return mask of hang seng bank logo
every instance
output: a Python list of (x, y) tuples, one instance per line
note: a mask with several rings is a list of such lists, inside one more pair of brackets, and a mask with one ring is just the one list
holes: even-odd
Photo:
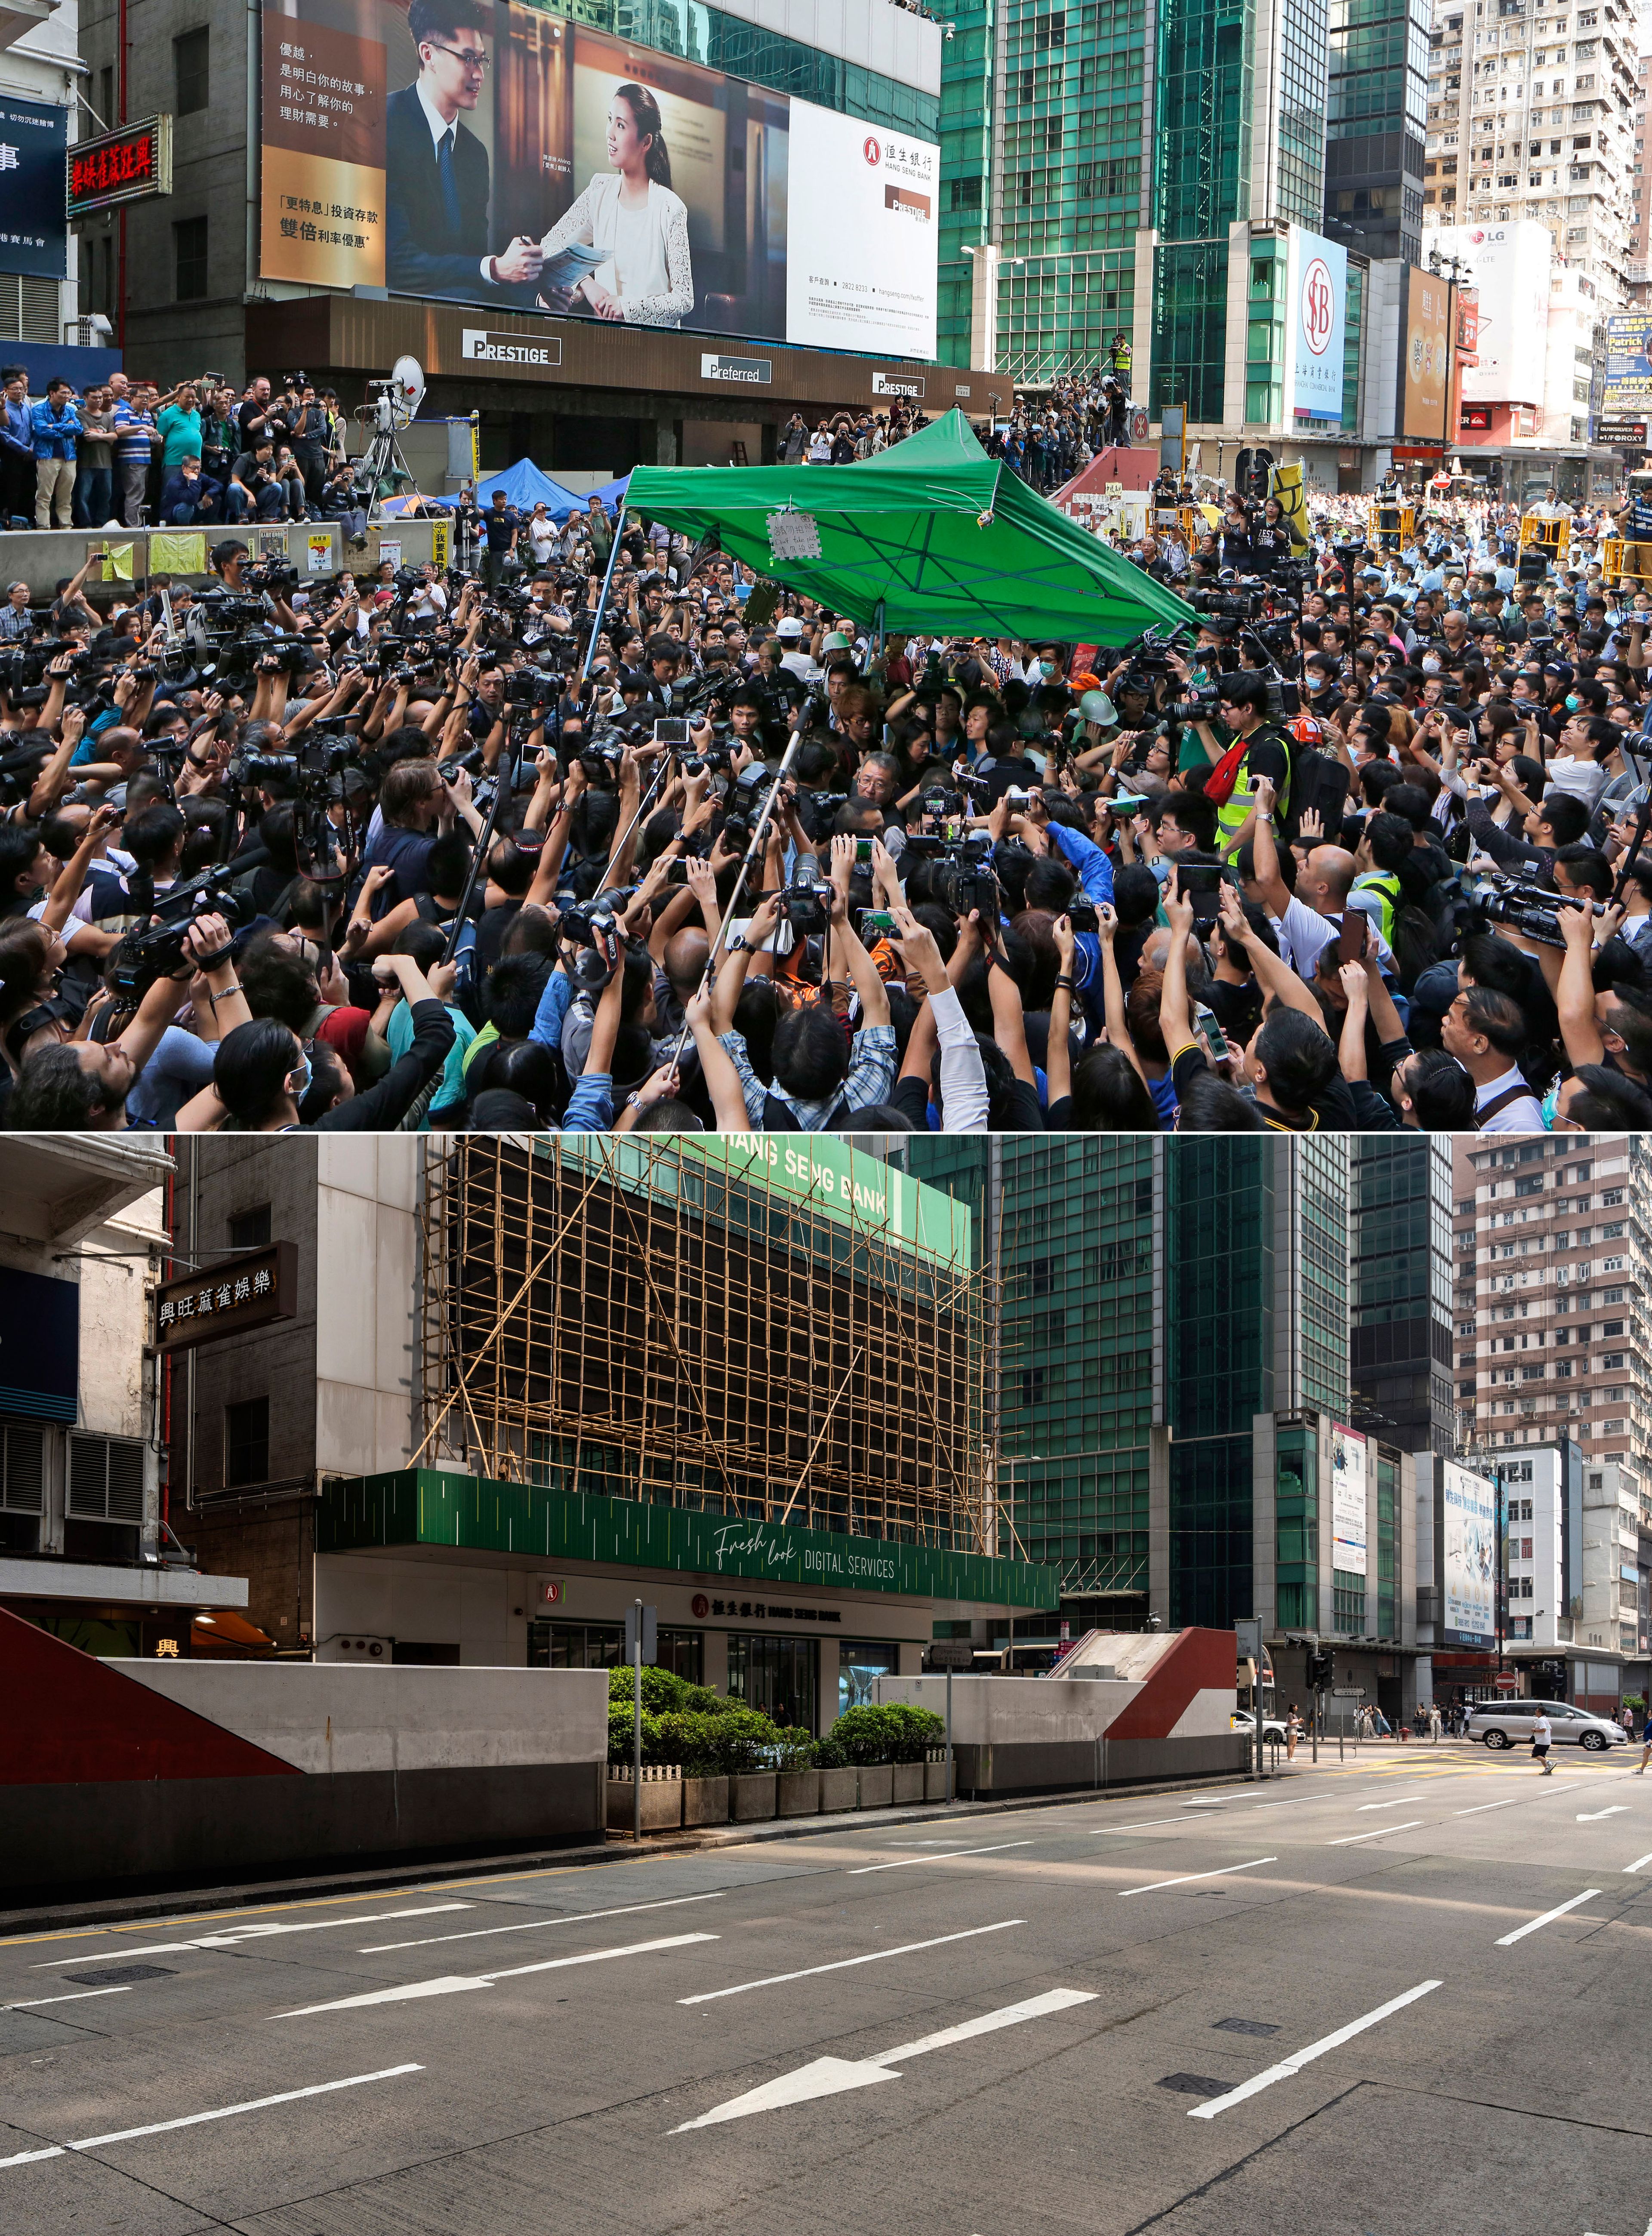
[(870, 167), (877, 167), (881, 160), (881, 148), (877, 137), (868, 136), (863, 143), (863, 151), (865, 161)]
[(1313, 356), (1322, 356), (1332, 337), (1334, 319), (1334, 290), (1330, 270), (1324, 259), (1317, 256), (1311, 260), (1303, 275), (1300, 294), (1300, 311), (1303, 335)]

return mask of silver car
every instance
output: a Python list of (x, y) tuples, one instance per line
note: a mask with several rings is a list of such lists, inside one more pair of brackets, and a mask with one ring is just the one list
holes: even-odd
[(1629, 1734), (1619, 1724), (1566, 1703), (1524, 1699), (1476, 1703), (1471, 1713), (1467, 1736), (1482, 1740), (1493, 1753), (1530, 1741), (1539, 1712), (1548, 1714), (1554, 1744), (1576, 1744), (1589, 1752), (1603, 1753), (1616, 1745), (1627, 1743)]

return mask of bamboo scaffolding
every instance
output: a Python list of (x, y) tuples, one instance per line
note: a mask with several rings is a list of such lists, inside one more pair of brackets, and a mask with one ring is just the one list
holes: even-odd
[(467, 1467), (489, 1476), (972, 1551), (999, 1552), (990, 1507), (993, 1461), (985, 1372), (987, 1323), (997, 1305), (991, 1270), (923, 1254), (868, 1215), (768, 1187), (735, 1139), (684, 1147), (667, 1135), (610, 1141), (473, 1135), (431, 1148), (421, 1210), (427, 1271), (418, 1365), (425, 1463)]

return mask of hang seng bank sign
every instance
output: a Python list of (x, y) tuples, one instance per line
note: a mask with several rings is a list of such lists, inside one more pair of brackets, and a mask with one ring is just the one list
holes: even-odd
[(539, 1562), (582, 1562), (814, 1588), (869, 1591), (1004, 1606), (1054, 1609), (1061, 1590), (1058, 1569), (978, 1554), (729, 1517), (719, 1513), (582, 1495), (431, 1470), (409, 1470), (326, 1483), (317, 1512), (317, 1551), (342, 1552), (414, 1545), (500, 1553)]
[(1336, 243), (1293, 226), (1290, 232), (1287, 264), (1287, 316), (1283, 415), (1286, 426), (1306, 421), (1339, 426), (1342, 421), (1348, 276), (1347, 250)]

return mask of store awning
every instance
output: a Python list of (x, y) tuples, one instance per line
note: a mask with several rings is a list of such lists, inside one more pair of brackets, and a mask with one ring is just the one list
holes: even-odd
[(714, 530), (724, 550), (742, 563), (865, 627), (879, 621), (891, 632), (1120, 644), (1149, 626), (1193, 625), (1197, 618), (1184, 601), (1119, 556), (983, 450), (962, 412), (957, 410), (879, 456), (838, 467), (637, 468), (630, 477), (626, 508), (700, 539)]

